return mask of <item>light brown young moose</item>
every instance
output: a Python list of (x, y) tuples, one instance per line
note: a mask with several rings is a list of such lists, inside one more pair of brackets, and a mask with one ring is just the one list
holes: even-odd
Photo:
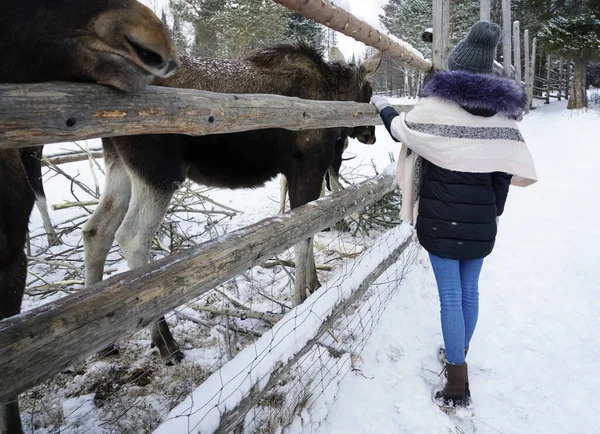
[[(233, 189), (258, 187), (281, 173), (288, 179), (291, 208), (295, 208), (319, 197), (324, 176), (333, 161), (336, 139), (348, 132), (346, 128), (296, 131), (270, 129), (195, 137), (183, 135), (145, 135), (102, 139), (107, 173), (104, 192), (99, 204), (84, 229), (86, 284), (90, 285), (102, 280), (105, 260), (115, 238), (121, 248), (130, 268), (142, 266), (150, 260), (151, 241), (163, 219), (173, 194), (187, 178), (204, 185)], [(264, 93), (298, 97), (306, 99), (369, 102), (372, 92), (368, 78), (380, 67), (382, 52), (358, 65), (349, 65), (338, 50), (334, 50), (335, 61), (325, 61), (320, 53), (307, 45), (300, 43), (291, 45), (279, 45), (265, 49), (242, 61), (184, 58), (179, 73), (168, 79), (158, 79), (153, 83), (161, 86), (196, 89), (227, 93)], [(319, 287), (312, 250), (312, 240), (308, 239), (296, 248), (296, 304), (306, 298), (306, 287), (311, 291)], [(151, 327), (151, 339), (163, 358), (179, 361), (183, 356), (163, 317)]]

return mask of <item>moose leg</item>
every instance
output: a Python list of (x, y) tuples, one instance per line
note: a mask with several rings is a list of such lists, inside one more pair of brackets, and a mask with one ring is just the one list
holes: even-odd
[(40, 195), (36, 190), (36, 199), (35, 204), (42, 218), (43, 224), (47, 237), (49, 246), (56, 246), (61, 244), (61, 240), (55, 230), (50, 217), (47, 202), (43, 188)]
[[(290, 205), (292, 209), (319, 198), (323, 183), (324, 175), (328, 166), (327, 162), (321, 161), (306, 161), (298, 167), (292, 168), (292, 175), (288, 177), (289, 187)], [(313, 243), (313, 236), (302, 241), (296, 245), (294, 249), (296, 266), (295, 270), (294, 293), (294, 304), (297, 305), (303, 302), (307, 296), (307, 288), (311, 292), (317, 289), (320, 285), (317, 276), (314, 258)], [(324, 166), (319, 169), (319, 165)]]
[[(172, 184), (173, 188), (167, 189), (157, 187), (148, 183), (131, 172), (132, 194), (129, 208), (122, 224), (117, 231), (116, 236), (117, 242), (122, 250), (131, 270), (146, 264), (150, 261), (151, 244), (152, 240), (164, 218), (172, 197), (176, 189), (176, 183)], [(162, 358), (178, 362), (182, 360), (184, 356), (169, 329), (164, 317), (162, 317), (151, 326), (151, 337), (153, 345), (157, 347)]]
[(280, 176), (280, 206), (279, 213), (284, 213), (285, 211), (285, 206), (287, 197), (288, 187), (287, 178), (282, 173)]
[(107, 170), (104, 190), (99, 203), (93, 214), (86, 223), (83, 230), (83, 234), (85, 257), (85, 278), (86, 286), (102, 281), (105, 262), (113, 243), (115, 235), (127, 212), (131, 195), (131, 180), (122, 160), (114, 154), (105, 151), (105, 163)]
[(29, 147), (20, 149), (21, 160), (25, 169), (26, 176), (33, 191), (36, 199), (35, 203), (40, 213), (48, 240), (50, 246), (59, 245), (61, 242), (53, 226), (49, 213), (44, 190), (43, 184), (41, 164), (41, 160), (43, 156), (43, 147)]
[(20, 412), (17, 398), (13, 398), (15, 399), (10, 399), (8, 404), (0, 405), (0, 434), (23, 434), (22, 424), (21, 423)]
[[(26, 172), (18, 150), (0, 150), (0, 320), (16, 315), (20, 312), (22, 300), (26, 284), (27, 268), (27, 260), (24, 250), (29, 219), (34, 201), (34, 195), (28, 181)], [(19, 412), (18, 399), (16, 396), (9, 399), (9, 403), (0, 404), (0, 434), (19, 434), (23, 433)], [(10, 378), (0, 378), (0, 382), (10, 381)]]
[(314, 250), (314, 237), (310, 237), (309, 242), (307, 260), (307, 264), (306, 268), (307, 270), (306, 279), (308, 292), (311, 294), (318, 289), (321, 285), (318, 279), (316, 269)]
[(307, 260), (309, 255), (310, 239), (303, 240), (294, 246), (295, 265), (294, 294), (294, 306), (299, 305), (305, 301), (307, 297), (307, 290), (306, 286), (307, 278), (307, 270), (308, 264)]
[[(22, 248), (14, 251), (9, 255), (4, 255), (4, 252), (0, 252), (0, 319), (6, 318), (15, 315), (19, 313), (26, 282), (27, 264), (27, 260)], [(17, 396), (10, 398), (8, 404), (0, 405), (0, 434), (19, 434), (23, 433)], [(0, 246), (2, 243), (2, 234), (0, 234)]]
[(341, 191), (341, 185), (339, 181), (339, 175), (332, 166), (328, 170), (329, 179), (330, 183), (330, 187), (333, 194), (334, 193)]
[[(115, 238), (115, 234), (122, 222), (128, 209), (131, 193), (131, 181), (123, 162), (111, 146), (105, 146), (105, 158), (106, 174), (104, 190), (97, 207), (83, 227), (85, 280), (86, 287), (102, 281), (104, 265)], [(112, 345), (98, 352), (99, 358), (119, 352), (117, 345)]]

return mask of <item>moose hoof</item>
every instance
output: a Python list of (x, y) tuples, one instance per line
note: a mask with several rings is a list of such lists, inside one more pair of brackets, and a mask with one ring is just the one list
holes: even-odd
[(163, 345), (157, 345), (161, 358), (165, 360), (166, 365), (170, 366), (179, 363), (183, 360), (185, 356), (183, 352), (179, 348), (177, 344), (173, 340), (173, 345), (167, 345), (163, 343)]
[(320, 282), (319, 282), (318, 278), (315, 277), (314, 280), (308, 282), (307, 285), (308, 294), (310, 295), (311, 294), (318, 290), (321, 286)]

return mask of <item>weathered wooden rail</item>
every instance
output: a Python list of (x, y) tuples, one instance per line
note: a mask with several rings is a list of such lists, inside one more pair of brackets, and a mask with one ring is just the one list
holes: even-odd
[(280, 216), (269, 218), (186, 251), (160, 260), (143, 267), (115, 276), (77, 293), (19, 315), (0, 321), (0, 404), (49, 378), (74, 363), (79, 362), (117, 340), (130, 336), (147, 326), (157, 318), (267, 259), (286, 250), (302, 240), (330, 226), (345, 216), (376, 201), (394, 188), (392, 174), (383, 174)]
[(424, 59), (420, 53), (408, 44), (402, 44), (395, 41), (380, 32), (370, 25), (326, 0), (274, 0), (274, 1), (311, 19), (367, 45), (387, 53), (392, 57), (398, 59), (419, 70), (426, 72), (432, 70), (432, 63)]
[[(371, 104), (336, 101), (317, 101), (276, 95), (254, 94), (223, 94), (197, 90), (168, 88), (151, 86), (143, 92), (127, 94), (101, 85), (59, 82), (23, 85), (9, 84), (0, 84), (0, 149), (78, 140), (125, 135), (178, 133), (192, 135), (201, 135), (227, 133), (269, 128), (281, 128), (294, 130), (382, 124), (375, 107)], [(399, 110), (408, 111), (413, 106), (398, 106)]]

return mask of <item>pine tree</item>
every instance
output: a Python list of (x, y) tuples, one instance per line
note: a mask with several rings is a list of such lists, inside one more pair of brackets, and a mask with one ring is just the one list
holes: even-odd
[(188, 35), (189, 40), (191, 40), (190, 49), (191, 54), (204, 57), (223, 57), (223, 49), (220, 43), (222, 25), (217, 18), (218, 11), (226, 7), (228, 0), (170, 0), (170, 7), (174, 17), (182, 22), (188, 23), (193, 31), (193, 35)]
[(167, 16), (167, 12), (164, 7), (161, 14), (161, 20), (167, 28), (179, 53), (187, 54), (188, 48), (188, 43), (183, 33), (180, 20), (176, 14), (173, 18), (173, 26), (169, 25)]
[(426, 57), (431, 57), (431, 45), (421, 40), (421, 35), (426, 28), (431, 27), (432, 17), (432, 0), (390, 0), (383, 8), (384, 13), (380, 17), (381, 24), (393, 35), (411, 44), (422, 53)]
[(217, 12), (213, 19), (218, 22), (226, 57), (233, 59), (240, 59), (266, 46), (286, 40), (286, 29), (288, 22), (289, 10), (270, 0), (228, 0), (226, 6)]
[(285, 34), (286, 38), (291, 42), (301, 40), (316, 48), (322, 52), (326, 46), (326, 33), (325, 28), (312, 20), (306, 18), (296, 12), (292, 12), (288, 18), (287, 26)]
[(600, 4), (595, 0), (575, 0), (571, 1), (565, 0), (561, 9), (553, 10), (554, 14), (540, 32), (540, 42), (542, 47), (550, 53), (559, 55), (574, 60), (574, 75), (568, 105), (568, 109), (579, 109), (587, 107), (587, 96), (586, 91), (587, 69), (590, 62), (600, 56)]
[[(426, 57), (431, 57), (431, 44), (422, 41), (421, 36), (424, 30), (432, 26), (432, 0), (390, 0), (383, 8), (384, 13), (380, 17), (381, 24), (393, 35), (409, 43), (419, 50)], [(451, 0), (450, 27), (450, 44), (455, 44), (465, 37), (469, 29), (479, 18), (479, 0)]]
[(332, 29), (326, 27), (325, 32), (325, 40), (324, 47), (327, 53), (330, 49), (332, 47), (337, 47), (338, 42), (337, 37), (337, 32)]
[(278, 43), (302, 40), (322, 51), (327, 44), (324, 27), (293, 12), (271, 0), (170, 0), (171, 10), (181, 29), (186, 22), (193, 30), (193, 37), (188, 35), (188, 40), (194, 39), (189, 50), (192, 55), (202, 57), (217, 57), (235, 59), (240, 59), (264, 47)]

